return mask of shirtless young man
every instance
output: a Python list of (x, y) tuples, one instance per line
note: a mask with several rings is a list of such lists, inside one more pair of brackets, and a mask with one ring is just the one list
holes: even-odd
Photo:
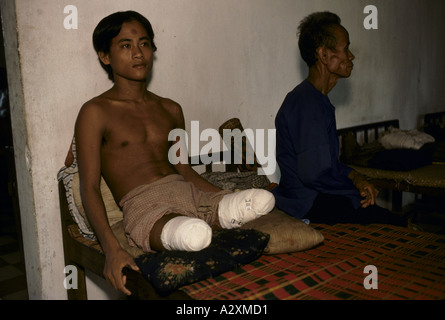
[[(193, 197), (209, 196), (215, 201), (218, 212), (206, 221), (191, 217), (186, 213), (172, 211), (159, 215), (159, 219), (153, 222), (151, 230), (141, 230), (147, 235), (143, 242), (136, 245), (157, 251), (164, 250), (178, 250), (197, 251), (209, 245), (211, 238), (211, 228), (206, 222), (212, 221), (212, 226), (227, 228), (236, 227), (270, 211), (274, 205), (274, 199), (271, 193), (263, 190), (247, 190), (243, 197), (244, 192), (232, 193), (221, 190), (200, 177), (187, 163), (171, 164), (168, 159), (168, 152), (172, 144), (168, 139), (169, 132), (175, 128), (185, 129), (184, 117), (180, 105), (169, 99), (160, 97), (147, 90), (147, 78), (152, 69), (155, 47), (153, 30), (148, 20), (136, 12), (128, 11), (113, 14), (103, 19), (96, 28), (93, 35), (93, 42), (101, 64), (114, 84), (111, 89), (84, 104), (79, 113), (75, 127), (76, 146), (80, 180), (81, 197), (89, 220), (105, 253), (106, 259), (104, 273), (107, 280), (117, 289), (127, 294), (131, 294), (125, 286), (126, 279), (122, 274), (123, 267), (128, 266), (135, 270), (139, 270), (133, 259), (120, 245), (109, 227), (100, 189), (101, 174), (110, 188), (116, 201), (123, 207), (125, 228), (126, 216), (131, 216), (133, 209), (126, 209), (128, 195), (139, 189), (159, 183), (167, 179), (181, 177), (180, 185), (192, 190)], [(135, 237), (139, 236), (143, 223), (136, 222), (132, 227), (139, 232)], [(146, 209), (142, 216), (150, 219), (151, 209)], [(189, 225), (181, 229), (182, 217)], [(127, 234), (131, 238), (134, 230), (128, 227)], [(175, 199), (164, 199), (168, 203)]]

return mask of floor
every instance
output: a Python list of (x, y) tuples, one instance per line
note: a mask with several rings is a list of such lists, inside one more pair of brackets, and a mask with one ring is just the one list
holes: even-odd
[[(9, 107), (7, 95), (4, 88), (0, 88), (0, 94), (6, 94), (6, 97), (0, 105), (0, 300), (28, 300), (28, 294), (25, 267), (21, 239), (21, 232), (19, 228), (20, 222), (18, 221), (19, 213), (14, 214), (14, 208), (18, 208), (18, 202), (17, 198), (11, 196), (16, 194), (14, 155), (12, 139), (12, 132), (9, 111)], [(4, 70), (0, 68), (0, 83), (6, 83)]]
[(412, 218), (412, 222), (420, 227), (424, 231), (439, 234), (445, 235), (445, 199), (438, 197), (425, 197), (416, 199), (416, 201), (409, 205), (405, 210), (405, 215)]
[(11, 199), (6, 195), (0, 195), (0, 300), (28, 300), (28, 295), (26, 277), (24, 264), (20, 248), (21, 244), (18, 240), (18, 235), (16, 227), (15, 219), (12, 208)]

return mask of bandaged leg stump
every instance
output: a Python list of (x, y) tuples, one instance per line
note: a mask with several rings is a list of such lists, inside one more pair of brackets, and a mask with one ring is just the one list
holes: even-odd
[(179, 216), (172, 219), (166, 223), (162, 230), (161, 239), (162, 244), (166, 250), (195, 251), (199, 251), (209, 246), (212, 238), (212, 229), (206, 222), (200, 219), (183, 216)]
[(229, 194), (224, 196), (219, 203), (218, 215), (221, 226), (226, 229), (238, 228), (248, 222), (258, 218), (270, 212), (274, 208), (275, 202), (275, 198), (269, 191), (261, 189), (249, 189)]

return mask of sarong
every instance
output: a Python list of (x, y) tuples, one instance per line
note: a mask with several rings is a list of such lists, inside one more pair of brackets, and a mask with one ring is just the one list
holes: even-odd
[(202, 219), (211, 226), (215, 225), (218, 221), (218, 205), (223, 196), (232, 192), (228, 190), (224, 190), (219, 192), (204, 192), (195, 187), (193, 183), (185, 181), (181, 175), (173, 174), (160, 179), (152, 183), (137, 187), (124, 196), (120, 202), (123, 213), (123, 225), (128, 241), (131, 246), (137, 246), (145, 252), (149, 252), (153, 251), (150, 246), (149, 235), (154, 225), (162, 216), (172, 213)]

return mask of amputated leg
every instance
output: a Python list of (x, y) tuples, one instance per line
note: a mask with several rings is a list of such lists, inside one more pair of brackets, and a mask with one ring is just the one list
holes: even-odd
[(170, 250), (191, 251), (199, 251), (209, 246), (212, 238), (212, 229), (206, 222), (200, 219), (175, 214), (171, 214), (163, 217), (155, 224), (150, 235), (150, 246), (156, 251)]
[(266, 190), (260, 189), (249, 189), (225, 195), (219, 203), (218, 213), (220, 225), (226, 229), (230, 229), (239, 227), (250, 221), (251, 221), (270, 212), (275, 207), (275, 199), (272, 193)]

